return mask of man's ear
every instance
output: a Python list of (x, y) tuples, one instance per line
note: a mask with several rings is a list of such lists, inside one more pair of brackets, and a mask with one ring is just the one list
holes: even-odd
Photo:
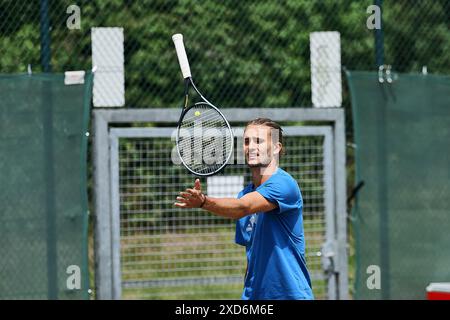
[(280, 155), (281, 153), (282, 148), (282, 144), (279, 142), (277, 142), (274, 147), (273, 151), (274, 155)]

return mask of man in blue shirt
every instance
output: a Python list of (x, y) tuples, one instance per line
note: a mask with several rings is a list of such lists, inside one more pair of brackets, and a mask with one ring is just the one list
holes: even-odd
[(214, 198), (204, 195), (201, 191), (200, 180), (195, 181), (194, 189), (188, 189), (177, 197), (176, 206), (183, 208), (202, 208), (217, 215), (236, 219), (236, 243), (245, 246), (248, 262), (242, 299), (260, 300), (265, 299), (313, 299), (310, 277), (306, 267), (305, 252), (305, 244), (302, 214), (303, 202), (300, 190), (296, 181), (286, 172), (278, 167), (279, 157), (283, 150), (282, 139), (282, 128), (272, 120), (264, 118), (259, 118), (248, 122), (244, 132), (244, 150), (246, 161), (252, 173), (252, 182), (240, 192), (237, 199), (231, 198)]

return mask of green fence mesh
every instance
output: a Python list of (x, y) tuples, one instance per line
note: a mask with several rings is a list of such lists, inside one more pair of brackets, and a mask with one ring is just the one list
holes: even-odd
[[(394, 1), (354, 0), (291, 0), (279, 1), (267, 0), (249, 1), (231, 0), (227, 1), (153, 0), (132, 1), (102, 0), (32, 0), (26, 1), (0, 0), (0, 73), (25, 72), (29, 64), (34, 72), (49, 71), (86, 70), (92, 68), (92, 48), (91, 27), (122, 27), (124, 31), (124, 56), (125, 108), (157, 108), (178, 107), (184, 90), (171, 36), (175, 33), (183, 33), (195, 80), (209, 99), (222, 108), (235, 107), (311, 107), (311, 80), (310, 33), (318, 31), (339, 31), (341, 41), (341, 65), (350, 70), (375, 70), (381, 63), (392, 65), (392, 70), (400, 72), (418, 72), (426, 66), (430, 73), (450, 74), (449, 36), (450, 0), (398, 0)], [(347, 141), (353, 142), (353, 126), (347, 84), (343, 81), (342, 106), (346, 111)], [(368, 28), (367, 23), (373, 12), (367, 9), (376, 3), (380, 5), (382, 28), (378, 30)], [(353, 150), (349, 148), (347, 156), (348, 182), (353, 183)], [(23, 122), (20, 130), (33, 130), (38, 124), (33, 121)], [(11, 93), (2, 91), (0, 101), (3, 105)], [(11, 125), (2, 122), (1, 130)], [(21, 206), (27, 206), (27, 199), (23, 200)], [(0, 195), (5, 198), (9, 190)]]
[[(373, 0), (293, 0), (286, 1), (260, 0), (256, 1), (176, 0), (167, 1), (155, 0), (138, 1), (90, 0), (28, 1), (0, 0), (0, 68), (5, 72), (24, 72), (30, 63), (36, 72), (49, 64), (54, 72), (92, 68), (91, 27), (124, 27), (126, 106), (130, 108), (177, 107), (183, 88), (180, 84), (180, 74), (171, 37), (175, 32), (183, 33), (192, 71), (197, 83), (214, 103), (223, 107), (278, 107), (311, 106), (309, 33), (317, 31), (338, 31), (341, 35), (342, 65), (352, 70), (369, 70), (376, 67), (375, 61), (374, 30), (367, 28), (368, 6), (375, 4)], [(393, 65), (394, 69), (403, 72), (419, 72), (425, 64), (430, 72), (447, 74), (450, 69), (450, 56), (446, 53), (449, 47), (448, 24), (450, 17), (450, 2), (446, 0), (397, 0), (382, 2), (382, 22), (384, 38), (384, 63)], [(74, 5), (80, 10), (77, 15)], [(348, 102), (344, 95), (344, 105)]]
[[(427, 285), (431, 282), (450, 282), (450, 253), (448, 246), (450, 239), (450, 78), (445, 76), (410, 74), (397, 74), (393, 83), (378, 83), (378, 74), (366, 72), (347, 72), (351, 92), (356, 142), (357, 181), (364, 181), (364, 185), (357, 197), (357, 205), (354, 214), (355, 223), (357, 268), (355, 297), (361, 299), (425, 299)], [(378, 285), (376, 277), (378, 267), (381, 277)]]
[(37, 75), (0, 75), (0, 82), (0, 235), (0, 299), (84, 299), (88, 297), (87, 241), (86, 150), (92, 75), (86, 75), (84, 84), (64, 85), (64, 75), (39, 74)]

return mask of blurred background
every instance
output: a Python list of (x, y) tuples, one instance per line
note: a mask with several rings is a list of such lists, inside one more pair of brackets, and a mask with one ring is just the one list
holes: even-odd
[[(342, 70), (342, 103), (333, 107), (341, 108), (345, 114), (346, 162), (346, 192), (350, 197), (359, 181), (356, 172), (357, 134), (367, 134), (354, 128), (356, 104), (363, 106), (365, 102), (350, 90), (349, 79), (359, 82), (357, 75), (347, 78), (345, 71), (366, 71), (377, 86), (379, 66), (390, 65), (400, 82), (401, 74), (450, 75), (450, 4), (449, 0), (317, 1), (288, 0), (284, 1), (221, 1), (153, 0), (131, 1), (107, 0), (77, 1), (38, 0), (24, 1), (0, 0), (0, 72), (5, 75), (53, 73), (60, 74), (70, 70), (92, 70), (92, 27), (123, 27), (124, 103), (116, 106), (131, 109), (164, 108), (180, 108), (183, 86), (171, 36), (175, 33), (183, 33), (195, 82), (213, 103), (223, 108), (312, 108), (310, 32), (337, 31), (340, 35), (340, 55)], [(359, 216), (351, 214), (355, 204), (352, 197), (348, 202), (349, 298), (393, 298), (399, 295), (355, 292), (357, 273), (365, 284), (366, 264), (357, 271), (358, 258), (354, 225), (363, 233), (366, 227), (351, 222)], [(151, 292), (134, 291), (123, 298), (240, 298), (240, 279), (233, 287), (210, 295), (201, 288), (190, 295), (156, 288), (154, 282)], [(158, 161), (145, 163), (145, 156), (132, 165), (132, 160), (123, 160), (121, 181), (144, 175), (148, 177), (160, 174)], [(94, 214), (94, 194), (92, 139), (87, 137), (87, 207)], [(94, 215), (89, 214), (89, 278), (90, 298), (95, 298)], [(119, 151), (132, 150), (138, 157), (149, 150), (170, 149), (170, 140), (146, 146), (144, 141), (120, 142)], [(374, 12), (367, 8), (376, 4), (382, 11), (381, 29), (370, 29), (368, 20)], [(313, 149), (316, 142), (298, 140), (290, 142), (293, 155)], [(228, 258), (239, 262), (234, 264), (235, 276), (246, 270), (240, 253), (227, 247), (232, 253)], [(137, 224), (137, 229), (132, 229), (132, 221), (126, 220), (122, 230), (162, 230), (155, 224)], [(448, 136), (448, 108), (440, 107), (442, 128), (440, 138)], [(147, 185), (154, 193), (162, 182), (149, 179), (130, 184), (136, 192), (137, 184)], [(169, 195), (190, 182), (188, 175), (163, 195)], [(125, 202), (129, 192), (125, 185), (121, 190), (124, 212), (132, 207)], [(226, 224), (226, 235), (223, 242), (232, 245), (232, 225)], [(142, 272), (167, 267), (152, 260)], [(133, 253), (122, 263), (125, 267), (139, 255), (139, 250), (133, 247)], [(14, 101), (11, 97), (11, 104), (1, 109), (5, 124)], [(203, 256), (182, 258), (179, 251), (173, 262), (199, 259)], [(448, 193), (443, 192), (444, 205), (440, 212), (448, 213)], [(379, 234), (371, 238), (386, 246), (396, 237), (384, 241)], [(442, 169), (448, 164), (448, 151), (442, 150)], [(307, 160), (300, 156), (286, 160), (288, 165)], [(136, 123), (119, 124), (115, 127), (143, 127)], [(318, 298), (327, 298), (326, 289), (317, 291)], [(450, 281), (441, 276), (447, 272), (442, 270), (439, 277), (430, 281)], [(449, 89), (446, 82), (440, 92), (448, 95)], [(436, 148), (445, 150), (445, 139)], [(144, 207), (147, 200), (140, 198), (137, 202)], [(420, 86), (414, 79), (409, 88)], [(46, 298), (45, 293), (29, 297)], [(425, 110), (422, 105), (409, 110)], [(5, 285), (0, 291), (6, 292), (11, 289)], [(0, 298), (13, 297), (0, 292)], [(412, 190), (405, 198), (415, 197)], [(9, 89), (5, 86), (0, 94), (5, 94)], [(363, 244), (358, 248), (367, 255)], [(374, 202), (387, 200), (372, 197)], [(243, 174), (243, 169), (237, 169), (236, 174)], [(317, 256), (317, 265), (320, 272), (320, 260)], [(147, 122), (144, 127), (155, 127)], [(450, 217), (441, 223), (447, 225)], [(419, 292), (412, 298), (421, 298)], [(300, 181), (302, 169), (298, 168)], [(389, 133), (382, 137), (389, 140)], [(213, 224), (225, 224), (214, 220)], [(16, 297), (28, 296), (18, 293)], [(365, 122), (361, 119), (361, 129)]]
[[(376, 33), (365, 26), (370, 15), (367, 10), (373, 1), (265, 1), (124, 1), (13, 1), (1, 0), (0, 5), (0, 22), (1, 46), (0, 65), (3, 72), (26, 72), (29, 63), (34, 72), (50, 71), (86, 70), (92, 68), (91, 27), (121, 27), (125, 28), (124, 43), (126, 108), (149, 108), (177, 106), (183, 89), (179, 84), (179, 66), (173, 62), (174, 53), (171, 35), (178, 32), (184, 35), (195, 79), (204, 92), (208, 92), (211, 99), (223, 108), (232, 107), (311, 107), (309, 34), (316, 31), (339, 31), (341, 38), (341, 65), (350, 70), (374, 70), (378, 67), (374, 39)], [(382, 1), (384, 51), (378, 59), (384, 64), (390, 64), (396, 72), (421, 72), (424, 65), (430, 73), (448, 74), (450, 66), (448, 29), (450, 4), (446, 0), (428, 1)], [(80, 8), (80, 29), (68, 29), (67, 21), (74, 11), (66, 11), (72, 4)], [(349, 108), (348, 91), (344, 90), (344, 107)], [(49, 29), (41, 27), (47, 20)], [(351, 125), (346, 128), (351, 134)], [(41, 8), (47, 8), (43, 15)]]

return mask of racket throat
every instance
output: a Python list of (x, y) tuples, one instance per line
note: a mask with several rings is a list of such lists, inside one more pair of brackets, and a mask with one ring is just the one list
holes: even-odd
[(191, 81), (191, 77), (189, 77), (184, 80), (185, 84), (184, 92), (185, 100), (184, 105), (184, 109), (185, 111), (188, 106), (189, 98), (189, 87), (192, 80)]

